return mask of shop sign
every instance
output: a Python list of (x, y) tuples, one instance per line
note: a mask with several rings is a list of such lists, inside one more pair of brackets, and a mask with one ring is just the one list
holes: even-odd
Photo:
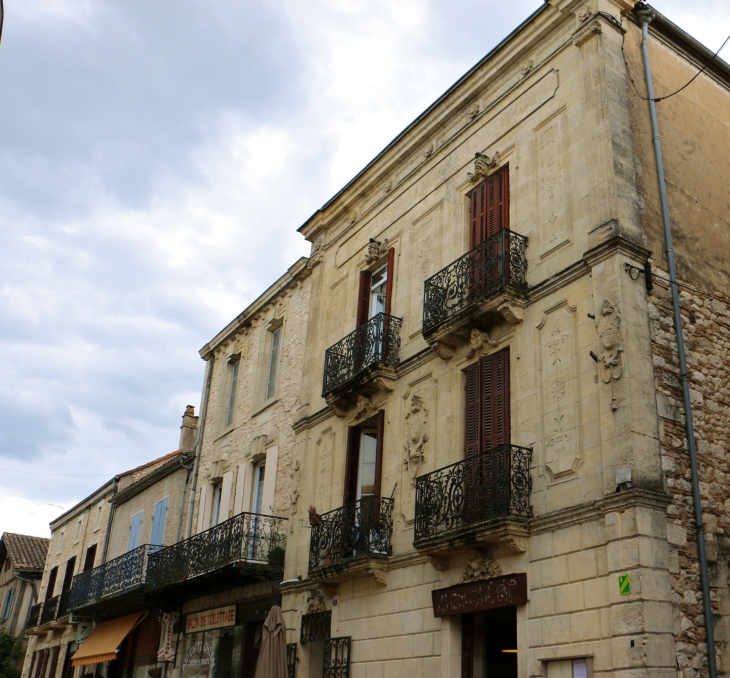
[(175, 644), (173, 641), (173, 629), (180, 616), (179, 612), (163, 613), (161, 619), (160, 645), (158, 651), (158, 661), (175, 661)]
[(187, 615), (185, 626), (185, 633), (194, 633), (227, 626), (235, 625), (236, 613), (236, 606), (234, 605), (214, 609)]
[(523, 604), (527, 602), (527, 585), (525, 572), (510, 575), (497, 577), (481, 581), (467, 583), (432, 591), (433, 608), (435, 617), (450, 616), (491, 609)]
[(93, 625), (91, 621), (87, 622), (78, 622), (75, 638), (75, 643), (82, 644), (91, 634), (93, 629)]

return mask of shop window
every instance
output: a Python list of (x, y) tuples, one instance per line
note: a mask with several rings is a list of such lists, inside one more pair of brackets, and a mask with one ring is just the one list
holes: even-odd
[(506, 607), (500, 609), (477, 612), (462, 615), (462, 678), (517, 678), (517, 638), (516, 607)]
[[(185, 634), (182, 645), (183, 649), (181, 657), (181, 678), (238, 678), (241, 673), (241, 651), (243, 644), (243, 626), (233, 626), (204, 632)], [(246, 672), (242, 675), (247, 678)], [(250, 678), (255, 674), (251, 673)]]

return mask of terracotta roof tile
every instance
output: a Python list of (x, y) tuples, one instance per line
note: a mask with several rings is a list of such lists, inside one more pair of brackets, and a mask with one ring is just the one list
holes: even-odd
[(51, 539), (26, 535), (4, 532), (0, 540), (7, 550), (8, 555), (12, 560), (14, 567), (21, 569), (29, 569), (42, 570), (44, 567), (49, 543)]

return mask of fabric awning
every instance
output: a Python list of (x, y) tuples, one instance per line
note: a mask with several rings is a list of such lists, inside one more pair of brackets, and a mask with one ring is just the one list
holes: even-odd
[(83, 666), (100, 663), (116, 659), (118, 647), (146, 613), (139, 612), (126, 616), (99, 623), (91, 634), (72, 657), (72, 667)]

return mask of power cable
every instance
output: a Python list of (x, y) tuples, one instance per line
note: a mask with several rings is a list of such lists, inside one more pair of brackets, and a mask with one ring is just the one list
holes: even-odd
[(76, 477), (108, 477), (110, 474), (75, 474), (53, 473), (34, 472), (9, 469), (4, 469), (0, 468), (0, 472), (7, 472), (36, 475), (53, 476)]

